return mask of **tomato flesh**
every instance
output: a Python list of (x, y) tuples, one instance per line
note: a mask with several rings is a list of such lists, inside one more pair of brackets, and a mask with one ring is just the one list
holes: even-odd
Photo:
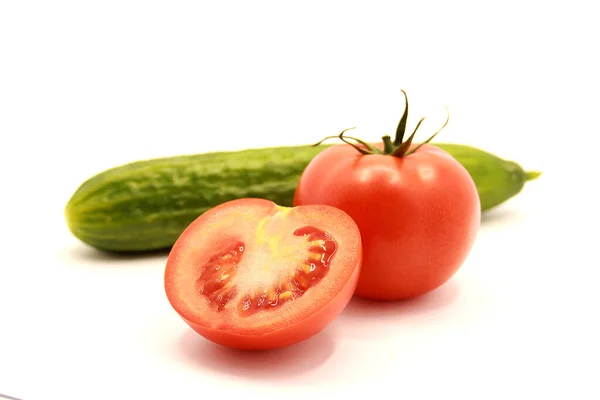
[(354, 221), (342, 211), (330, 206), (306, 206), (291, 208), (280, 207), (270, 201), (257, 199), (241, 199), (222, 204), (203, 214), (184, 231), (171, 250), (165, 272), (165, 290), (171, 305), (190, 326), (204, 337), (223, 345), (247, 349), (262, 349), (286, 346), (308, 338), (322, 330), (341, 312), (352, 296), (357, 284), (362, 258), (362, 248), (359, 230)]
[(244, 248), (243, 242), (234, 242), (228, 249), (211, 257), (207, 264), (202, 267), (200, 275), (196, 283), (198, 292), (206, 297), (209, 303), (219, 311), (223, 310), (226, 305), (236, 294), (236, 288), (227, 284), (235, 274), (237, 265), (241, 258)]

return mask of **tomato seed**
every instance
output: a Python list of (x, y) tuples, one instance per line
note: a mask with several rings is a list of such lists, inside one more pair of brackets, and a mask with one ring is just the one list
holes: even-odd
[[(293, 300), (303, 295), (308, 289), (316, 284), (327, 274), (330, 262), (337, 248), (337, 244), (329, 234), (313, 227), (308, 226), (295, 230), (294, 236), (303, 236), (309, 243), (308, 249), (310, 253), (303, 265), (299, 266), (293, 276), (286, 282), (275, 290), (269, 293), (263, 292), (261, 295), (247, 296), (242, 300), (238, 306), (238, 312), (242, 315), (247, 316), (271, 308), (279, 307), (288, 301)], [(254, 299), (257, 299), (254, 307), (247, 306), (247, 298), (252, 305)], [(262, 306), (270, 306), (267, 308)]]
[(214, 305), (218, 310), (222, 310), (231, 299), (235, 296), (236, 292), (235, 287), (232, 288), (227, 285), (231, 279), (235, 274), (237, 265), (241, 259), (243, 247), (242, 243), (236, 242), (223, 251), (212, 256), (206, 264), (200, 268), (201, 273), (196, 282), (196, 287), (197, 291), (208, 299), (209, 303)]
[[(299, 297), (316, 284), (327, 274), (330, 262), (337, 248), (337, 244), (330, 235), (316, 228), (308, 226), (299, 229), (294, 232), (294, 236), (303, 236), (308, 242), (309, 255), (288, 280), (274, 290), (266, 290), (259, 294), (244, 296), (237, 308), (240, 315), (247, 315), (280, 306)], [(208, 299), (209, 303), (219, 310), (223, 310), (226, 306), (237, 293), (236, 286), (231, 287), (229, 283), (235, 275), (245, 247), (243, 243), (236, 242), (221, 252), (212, 256), (206, 264), (200, 268), (201, 273), (196, 283), (197, 290)]]

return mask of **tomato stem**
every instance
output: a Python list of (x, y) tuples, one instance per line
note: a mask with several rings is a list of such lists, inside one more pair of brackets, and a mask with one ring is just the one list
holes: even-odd
[(384, 146), (384, 154), (390, 154), (394, 152), (395, 147), (391, 140), (391, 137), (388, 135), (386, 135), (382, 137), (382, 138)]
[(446, 105), (447, 118), (442, 127), (425, 141), (421, 143), (413, 149), (409, 151), (411, 145), (416, 133), (423, 121), (424, 117), (420, 119), (413, 131), (406, 141), (404, 141), (404, 136), (406, 132), (409, 105), (408, 104), (408, 97), (405, 91), (401, 90), (405, 98), (405, 107), (397, 127), (394, 141), (392, 143), (390, 135), (386, 135), (382, 137), (384, 147), (383, 151), (357, 138), (343, 135), (347, 130), (355, 128), (350, 128), (343, 131), (338, 135), (334, 136), (328, 136), (312, 146), (318, 146), (326, 140), (333, 138), (338, 138), (347, 144), (352, 146), (360, 153), (364, 155), (373, 154), (381, 154), (394, 156), (400, 158), (412, 154), (425, 144), (429, 143), (449, 122), (449, 115), (448, 108)]

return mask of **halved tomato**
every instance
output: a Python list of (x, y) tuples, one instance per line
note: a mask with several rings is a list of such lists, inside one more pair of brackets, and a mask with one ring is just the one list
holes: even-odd
[(344, 212), (334, 207), (323, 205), (298, 206), (293, 208), (281, 207), (270, 201), (261, 199), (238, 199), (221, 204), (198, 217), (181, 235), (170, 252), (165, 271), (165, 290), (170, 304), (189, 326), (202, 336), (221, 345), (244, 349), (268, 349), (292, 345), (318, 333), (340, 314), (350, 300), (357, 285), (362, 258), (361, 236), (356, 223)]

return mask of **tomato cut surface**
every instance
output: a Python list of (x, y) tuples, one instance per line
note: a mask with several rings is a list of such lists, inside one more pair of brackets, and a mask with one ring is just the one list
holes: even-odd
[(352, 218), (339, 209), (325, 205), (303, 206), (292, 208), (281, 207), (270, 201), (259, 199), (240, 199), (221, 204), (200, 216), (182, 233), (170, 252), (165, 271), (165, 288), (168, 299), (173, 307), (188, 325), (205, 338), (222, 345), (246, 349), (266, 349), (290, 345), (308, 338), (324, 329), (344, 308), (352, 296), (357, 284), (362, 260), (362, 246), (359, 230)]

